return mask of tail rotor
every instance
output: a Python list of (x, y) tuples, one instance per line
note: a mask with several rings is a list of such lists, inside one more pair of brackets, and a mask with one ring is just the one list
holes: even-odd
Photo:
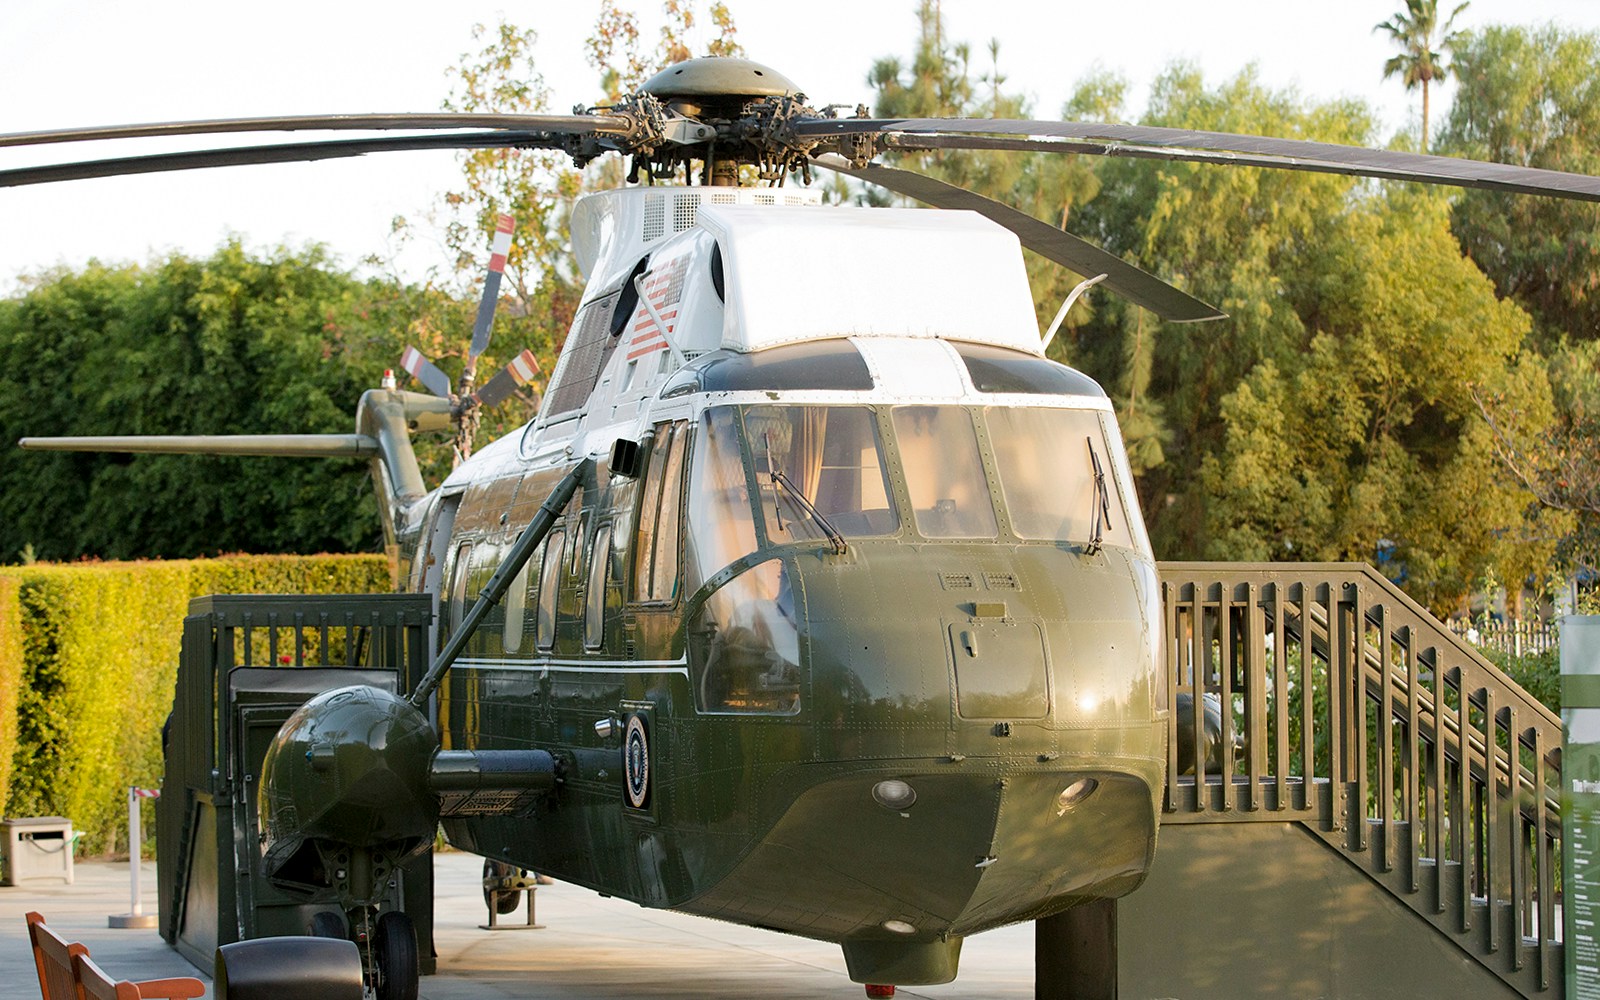
[(449, 376), (413, 346), (408, 346), (401, 356), (400, 366), (432, 394), (452, 401), (451, 417), (454, 428), (454, 464), (458, 465), (470, 457), (481, 408), (494, 406), (504, 401), (542, 372), (539, 363), (530, 350), (524, 349), (504, 368), (498, 372), (479, 389), (476, 384), (478, 358), (488, 349), (505, 266), (512, 244), (515, 221), (511, 215), (499, 214), (490, 250), (490, 258), (466, 360), (459, 379), (453, 389)]

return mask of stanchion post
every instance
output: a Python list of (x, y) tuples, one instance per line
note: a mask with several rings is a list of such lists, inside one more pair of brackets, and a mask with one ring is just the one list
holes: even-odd
[(157, 915), (145, 915), (142, 910), (141, 857), (142, 838), (141, 823), (141, 798), (159, 795), (130, 785), (127, 791), (131, 906), (128, 914), (108, 916), (108, 925), (113, 928), (130, 929), (153, 928), (157, 925)]

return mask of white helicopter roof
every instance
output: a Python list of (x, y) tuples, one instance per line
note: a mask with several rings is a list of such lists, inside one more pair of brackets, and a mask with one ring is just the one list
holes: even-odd
[(748, 353), (790, 343), (842, 337), (904, 337), (962, 340), (1041, 354), (1040, 335), (1019, 242), (1012, 232), (970, 211), (883, 208), (750, 206), (702, 204), (697, 224), (717, 240), (727, 277), (721, 348)]

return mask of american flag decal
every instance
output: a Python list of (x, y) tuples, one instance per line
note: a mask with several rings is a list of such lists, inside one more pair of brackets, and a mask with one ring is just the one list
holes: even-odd
[(675, 258), (661, 267), (653, 268), (647, 273), (642, 284), (642, 293), (667, 327), (664, 331), (657, 327), (655, 319), (642, 302), (635, 310), (627, 359), (632, 360), (669, 348), (667, 338), (675, 328), (689, 257), (686, 253)]

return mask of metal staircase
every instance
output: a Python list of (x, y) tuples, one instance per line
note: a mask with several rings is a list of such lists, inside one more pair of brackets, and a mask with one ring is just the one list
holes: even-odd
[(1559, 914), (1561, 720), (1372, 568), (1361, 564), (1162, 563), (1171, 730), (1164, 824), (1294, 823), (1329, 846), (1521, 996), (1562, 994), (1562, 951)]

